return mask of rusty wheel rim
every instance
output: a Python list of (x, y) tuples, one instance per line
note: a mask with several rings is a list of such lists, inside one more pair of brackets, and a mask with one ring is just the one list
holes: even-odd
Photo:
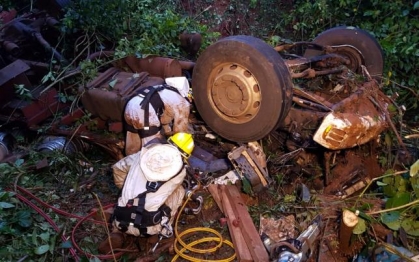
[(336, 53), (348, 59), (349, 64), (347, 66), (354, 72), (361, 72), (361, 67), (364, 63), (364, 59), (360, 51), (354, 47), (353, 46), (345, 45), (340, 45), (338, 46), (334, 46), (332, 47), (336, 49)]
[(259, 84), (254, 75), (246, 68), (238, 64), (225, 63), (217, 66), (212, 70), (210, 78), (209, 78), (211, 82), (208, 89), (211, 105), (216, 113), (225, 120), (237, 124), (242, 124), (251, 121), (258, 113), (260, 109), (262, 97)]

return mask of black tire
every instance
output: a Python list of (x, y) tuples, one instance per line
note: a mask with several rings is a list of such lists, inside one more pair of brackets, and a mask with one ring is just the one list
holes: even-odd
[[(363, 58), (362, 64), (365, 66), (371, 76), (376, 79), (381, 81), (383, 70), (384, 61), (382, 48), (376, 39), (371, 34), (364, 30), (355, 27), (339, 26), (327, 30), (318, 35), (312, 42), (324, 46), (351, 46), (358, 50)], [(352, 62), (351, 69), (357, 73), (361, 73), (357, 58), (351, 59), (357, 55), (351, 54), (354, 50), (343, 48), (342, 55), (346, 55)], [(310, 57), (320, 55), (321, 51), (309, 49), (305, 52), (304, 57)]]
[(290, 109), (292, 98), (292, 80), (288, 68), (278, 53), (268, 44), (257, 38), (249, 36), (232, 36), (220, 40), (207, 48), (199, 57), (194, 68), (192, 79), (192, 88), (194, 100), (199, 113), (208, 126), (219, 135), (231, 141), (242, 142), (255, 141), (264, 137), (279, 126)]

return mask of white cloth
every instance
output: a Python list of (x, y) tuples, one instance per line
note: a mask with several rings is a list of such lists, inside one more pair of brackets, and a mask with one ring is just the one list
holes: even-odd
[[(147, 181), (141, 168), (141, 160), (144, 154), (150, 149), (144, 146), (141, 151), (123, 158), (113, 165), (114, 181), (118, 188), (123, 187), (121, 195), (118, 199), (118, 206), (126, 206), (127, 202), (142, 193), (146, 191), (146, 185)], [(147, 193), (144, 209), (148, 211), (152, 212), (157, 210), (164, 202), (171, 210), (171, 217), (168, 224), (172, 224), (178, 208), (182, 203), (185, 193), (182, 183), (186, 175), (186, 170), (184, 166), (179, 174), (170, 180), (165, 182), (155, 193)], [(147, 227), (147, 234), (152, 235), (157, 234), (162, 230), (162, 226), (159, 223), (158, 225)], [(140, 234), (139, 230), (130, 224), (126, 233), (132, 235), (139, 236)], [(119, 221), (114, 220), (113, 224), (117, 229), (119, 225)]]
[[(126, 206), (127, 201), (134, 198), (145, 191), (146, 191), (146, 185), (147, 181), (141, 168), (140, 163), (142, 155), (148, 150), (145, 146), (140, 152), (133, 154), (122, 159), (113, 165), (114, 176), (115, 184), (120, 188), (121, 184), (120, 181), (124, 181), (121, 197), (118, 198), (118, 206)], [(169, 195), (180, 185), (181, 185), (186, 175), (186, 170), (184, 167), (179, 174), (179, 175), (164, 183), (156, 192), (147, 194), (145, 208), (148, 211), (156, 211), (161, 204), (165, 202)]]
[[(176, 92), (164, 89), (158, 92), (165, 108), (160, 120), (159, 119), (154, 109), (150, 104), (149, 109), (149, 126), (157, 127), (163, 125), (164, 130), (166, 133), (170, 132), (174, 133), (181, 132), (189, 132), (188, 123), (190, 111), (190, 104), (186, 99)], [(140, 108), (143, 98), (139, 96), (135, 96), (127, 103), (124, 114), (125, 121), (136, 129), (144, 129), (144, 110)], [(147, 141), (139, 137), (138, 133), (127, 132), (127, 136), (125, 148), (125, 153), (128, 155), (138, 152), (145, 143), (156, 137), (162, 136), (159, 133), (153, 136), (147, 137)]]

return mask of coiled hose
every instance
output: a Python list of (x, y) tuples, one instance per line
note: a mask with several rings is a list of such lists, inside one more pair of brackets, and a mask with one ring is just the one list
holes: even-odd
[[(222, 235), (217, 231), (213, 229), (204, 227), (199, 227), (191, 228), (186, 230), (181, 233), (178, 232), (178, 224), (180, 216), (186, 205), (190, 200), (193, 194), (199, 187), (199, 185), (193, 192), (192, 194), (188, 194), (188, 196), (177, 215), (175, 222), (175, 234), (174, 249), (176, 253), (172, 260), (172, 262), (177, 260), (180, 257), (189, 261), (198, 262), (224, 262), (233, 261), (236, 257), (235, 253), (228, 258), (220, 260), (205, 260), (196, 258), (186, 254), (186, 252), (190, 253), (205, 254), (216, 252), (224, 244), (229, 245), (234, 251), (234, 247), (232, 242), (226, 239), (223, 239)], [(192, 234), (194, 233), (210, 233), (216, 236), (214, 237), (205, 237), (192, 242), (187, 244), (181, 239), (188, 234)], [(213, 241), (218, 241), (218, 243), (215, 247), (208, 249), (204, 249), (194, 248), (196, 245), (207, 242), (211, 242)]]

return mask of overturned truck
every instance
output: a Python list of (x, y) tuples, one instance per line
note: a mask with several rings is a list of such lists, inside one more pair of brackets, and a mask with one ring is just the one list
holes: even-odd
[[(279, 144), (276, 149), (281, 151), (281, 156), (273, 161), (275, 171), (295, 176), (306, 175), (313, 177), (323, 177), (320, 187), (325, 186), (327, 192), (343, 196), (352, 193), (367, 183), (370, 178), (381, 174), (380, 166), (377, 162), (378, 145), (377, 140), (380, 134), (392, 125), (390, 107), (393, 101), (383, 93), (380, 86), (383, 69), (383, 53), (377, 40), (367, 32), (358, 28), (341, 26), (324, 31), (311, 42), (286, 43), (273, 47), (259, 39), (249, 36), (233, 36), (222, 39), (205, 50), (199, 57), (193, 72), (192, 86), (195, 104), (205, 123), (216, 133), (229, 140), (241, 142), (255, 141), (273, 135)], [(320, 169), (315, 163), (321, 163)]]
[[(234, 36), (223, 38), (203, 51), (196, 62), (182, 61), (161, 57), (151, 57), (144, 59), (129, 57), (122, 59), (103, 69), (98, 77), (74, 93), (73, 86), (46, 85), (44, 80), (51, 68), (46, 59), (38, 59), (43, 53), (44, 57), (53, 57), (60, 63), (54, 67), (69, 65), (65, 59), (41, 34), (46, 28), (53, 31), (56, 20), (42, 12), (8, 22), (1, 30), (1, 44), (8, 48), (2, 50), (2, 67), (0, 77), (0, 101), (1, 140), (0, 149), (2, 159), (12, 151), (12, 134), (24, 130), (38, 131), (41, 125), (48, 124), (45, 134), (71, 138), (71, 141), (52, 140), (59, 146), (72, 144), (74, 148), (83, 146), (85, 142), (100, 145), (118, 158), (122, 158), (123, 140), (118, 134), (124, 130), (121, 120), (124, 100), (117, 100), (114, 107), (105, 106), (115, 95), (126, 96), (147, 85), (163, 84), (165, 77), (191, 76), (193, 101), (201, 118), (215, 133), (230, 141), (240, 144), (274, 136), (277, 142), (275, 150), (281, 156), (274, 161), (274, 172), (281, 170), (285, 174), (305, 174), (316, 177), (321, 176), (330, 192), (347, 195), (348, 188), (358, 183), (365, 183), (366, 178), (377, 175), (381, 172), (375, 155), (365, 158), (362, 146), (375, 144), (370, 151), (377, 151), (376, 138), (391, 125), (391, 113), (388, 108), (393, 103), (380, 89), (383, 66), (383, 55), (379, 43), (366, 31), (351, 27), (338, 27), (327, 30), (310, 42), (285, 43), (274, 47), (257, 38), (249, 36)], [(89, 60), (111, 56), (113, 52), (105, 51), (90, 55)], [(80, 73), (80, 67), (70, 67), (64, 75), (69, 77)], [(28, 51), (32, 48), (31, 39), (37, 39), (40, 52), (32, 53)], [(65, 93), (77, 94), (82, 99), (66, 100)], [(117, 136), (101, 135), (97, 130), (105, 130)], [(312, 164), (316, 162), (324, 163), (320, 170)], [(38, 54), (35, 60), (25, 59)], [(47, 140), (47, 145), (53, 147), (51, 140)], [(112, 95), (104, 95), (104, 88)], [(75, 144), (75, 138), (83, 142)], [(255, 184), (261, 183), (256, 176)], [(290, 160), (294, 161), (294, 165), (288, 165)]]

